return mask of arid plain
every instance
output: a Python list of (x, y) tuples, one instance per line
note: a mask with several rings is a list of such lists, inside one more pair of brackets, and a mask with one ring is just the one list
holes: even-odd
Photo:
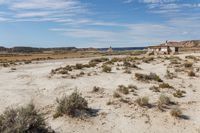
[[(200, 133), (200, 70), (200, 53), (187, 54), (169, 55), (157, 55), (149, 56), (145, 55), (133, 56), (122, 55), (118, 56), (90, 57), (86, 58), (74, 58), (39, 61), (34, 61), (25, 64), (23, 63), (4, 67), (0, 66), (0, 114), (8, 107), (13, 108), (24, 106), (32, 102), (38, 111), (43, 114), (47, 123), (55, 132), (62, 133), (70, 133), (74, 132), (89, 133), (140, 133)], [(88, 108), (92, 109), (92, 115), (77, 117), (71, 117), (67, 115), (63, 115), (58, 117), (54, 117), (58, 103), (56, 99), (71, 95), (76, 90), (87, 102)]]

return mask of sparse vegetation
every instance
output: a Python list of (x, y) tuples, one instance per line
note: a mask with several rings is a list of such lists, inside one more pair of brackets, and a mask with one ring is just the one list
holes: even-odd
[(38, 112), (33, 104), (29, 104), (29, 105), (20, 108), (14, 109), (8, 108), (10, 109), (5, 110), (3, 114), (1, 115), (0, 116), (0, 132), (3, 133), (54, 133), (54, 131), (48, 127), (47, 126), (44, 119), (43, 115), (39, 113)]
[(148, 63), (149, 63), (155, 59), (152, 57), (145, 57), (147, 58), (143, 58), (143, 62)]
[(27, 60), (23, 63), (28, 64), (32, 63), (32, 61), (28, 60)]
[(137, 86), (131, 84), (127, 86), (129, 87), (127, 88), (129, 88), (131, 92), (135, 92), (133, 91), (138, 89)]
[(169, 105), (170, 103), (170, 98), (167, 96), (162, 94), (161, 96), (160, 94), (159, 101), (158, 102), (162, 105)]
[(91, 65), (89, 66), (93, 66), (93, 67), (102, 62), (105, 62), (110, 60), (107, 58), (101, 57), (103, 58), (99, 58), (90, 60), (89, 64)]
[(180, 118), (182, 115), (182, 111), (178, 108), (173, 108), (170, 113), (171, 115), (172, 116), (177, 118), (178, 116)]
[(171, 88), (171, 89), (175, 88), (167, 83), (163, 83), (159, 85), (159, 88), (164, 88), (162, 89), (166, 88)]
[(131, 74), (132, 73), (130, 69), (126, 68), (124, 72), (124, 73)]
[(176, 77), (174, 74), (175, 73), (172, 73), (168, 70), (167, 69), (165, 77), (169, 79), (172, 79)]
[(77, 69), (82, 69), (84, 67), (83, 64), (76, 64), (75, 67)]
[(143, 98), (138, 98), (136, 101), (137, 104), (142, 107), (145, 106), (149, 106), (149, 98), (147, 97), (141, 97)]
[(57, 99), (57, 101), (58, 105), (56, 111), (56, 115), (55, 113), (54, 118), (56, 118), (63, 115), (67, 115), (72, 117), (81, 116), (87, 113), (88, 107), (88, 103), (81, 95), (81, 94), (76, 91), (74, 92), (69, 96), (67, 98), (66, 96), (60, 99), (61, 100)]
[(189, 71), (188, 74), (188, 76), (193, 77), (197, 76), (196, 75), (194, 71)]
[(118, 93), (119, 92), (114, 91), (113, 96), (114, 98), (118, 98), (122, 96)]
[(148, 89), (152, 90), (154, 92), (160, 92), (160, 91), (159, 87), (153, 86)]
[(123, 85), (119, 85), (117, 90), (122, 93), (126, 95), (129, 94), (129, 88)]
[(184, 64), (185, 68), (191, 68), (193, 65), (193, 63), (189, 62), (185, 62)]
[(112, 69), (110, 66), (104, 65), (102, 67), (102, 71), (108, 73), (110, 73)]
[(176, 90), (176, 92), (172, 94), (174, 95), (172, 96), (179, 98), (184, 97), (184, 94), (187, 92), (180, 90)]
[(150, 73), (149, 75), (137, 73), (135, 73), (135, 76), (137, 80), (142, 81), (146, 81), (153, 80), (159, 82), (163, 82), (160, 78), (159, 76), (154, 73)]
[(96, 86), (94, 86), (92, 92), (99, 92), (101, 88)]

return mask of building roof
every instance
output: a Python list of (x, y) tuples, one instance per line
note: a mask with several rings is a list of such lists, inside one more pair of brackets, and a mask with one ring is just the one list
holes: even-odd
[(152, 48), (156, 49), (157, 48), (170, 47), (183, 47), (179, 44), (181, 43), (175, 42), (166, 42), (168, 43), (163, 43), (159, 45), (154, 46), (150, 46), (147, 48)]

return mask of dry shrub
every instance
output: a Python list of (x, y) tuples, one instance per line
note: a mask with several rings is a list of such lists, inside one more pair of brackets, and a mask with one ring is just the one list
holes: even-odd
[(137, 73), (135, 73), (135, 75), (136, 79), (142, 81), (146, 81), (153, 80), (159, 82), (163, 82), (160, 78), (159, 76), (154, 73), (150, 73), (149, 75)]
[(172, 94), (174, 95), (172, 96), (179, 98), (184, 97), (184, 94), (187, 92), (180, 90), (176, 90), (176, 92)]
[(32, 61), (28, 60), (23, 63), (28, 64), (32, 63)]
[(188, 74), (188, 76), (193, 77), (197, 76), (196, 75), (194, 71), (189, 71)]
[(83, 64), (76, 64), (75, 67), (77, 69), (82, 69), (84, 67)]
[(118, 98), (122, 96), (117, 92), (116, 91), (113, 93), (113, 97), (116, 98)]
[(158, 102), (162, 105), (169, 105), (170, 103), (170, 98), (169, 97), (164, 95), (160, 95), (159, 100)]
[(178, 108), (173, 108), (170, 113), (171, 115), (172, 116), (177, 118), (178, 116), (179, 118), (182, 117), (182, 111)]
[(191, 59), (196, 61), (197, 60), (199, 59), (197, 57), (192, 55), (185, 56), (186, 59)]
[(124, 61), (123, 64), (123, 66), (127, 67), (131, 67), (131, 63), (127, 61)]
[(163, 83), (159, 85), (159, 88), (170, 88), (172, 89), (175, 88), (167, 83)]
[(61, 67), (54, 69), (51, 70), (51, 74), (54, 74), (52, 75), (57, 74), (70, 74), (67, 72), (72, 71), (72, 66), (66, 65), (68, 66), (62, 67)]
[(46, 124), (42, 114), (38, 113), (38, 112), (33, 104), (30, 104), (25, 107), (23, 107), (15, 109), (6, 109), (2, 115), (0, 115), (0, 132), (3, 133), (54, 133), (54, 131), (49, 128)]
[(136, 86), (131, 84), (127, 86), (129, 87), (128, 88), (132, 91), (137, 90), (139, 88)]
[(154, 58), (153, 57), (144, 57), (143, 60), (143, 62), (147, 63), (151, 63), (149, 62), (154, 61)]
[(15, 68), (11, 68), (12, 71), (18, 70)]
[(189, 62), (185, 62), (184, 64), (185, 68), (191, 68), (193, 65), (193, 63)]
[(60, 99), (57, 99), (58, 107), (57, 105), (56, 114), (55, 113), (54, 118), (56, 118), (63, 115), (67, 115), (72, 117), (81, 116), (87, 113), (88, 109), (88, 103), (81, 95), (81, 94), (76, 91), (74, 92), (69, 96), (67, 98), (66, 96)]
[(110, 60), (113, 62), (121, 62), (123, 60), (120, 58), (115, 57)]
[(160, 92), (160, 91), (159, 87), (153, 86), (148, 89), (152, 90), (154, 92)]
[(126, 68), (124, 72), (124, 73), (131, 74), (132, 73), (130, 69)]
[(169, 79), (172, 79), (176, 77), (175, 75), (168, 70), (167, 69), (165, 77)]
[(102, 71), (108, 73), (110, 73), (112, 69), (110, 66), (104, 65), (102, 67)]
[(145, 106), (149, 106), (149, 98), (147, 97), (141, 97), (143, 98), (138, 98), (136, 101), (137, 104), (142, 107)]
[(170, 104), (171, 103), (170, 98), (164, 95), (162, 95), (159, 97), (158, 104), (158, 109), (161, 109), (159, 110), (164, 111), (164, 108), (165, 106)]
[(96, 86), (94, 86), (92, 91), (93, 93), (98, 92), (102, 89), (101, 88)]
[(5, 67), (9, 67), (11, 65), (8, 63), (3, 63), (2, 66)]
[(119, 85), (117, 90), (121, 93), (125, 94), (125, 95), (129, 94), (129, 88), (123, 85)]
[(105, 62), (110, 60), (107, 58), (102, 57), (102, 58), (93, 59), (89, 61), (89, 65), (93, 66), (93, 67), (102, 62)]

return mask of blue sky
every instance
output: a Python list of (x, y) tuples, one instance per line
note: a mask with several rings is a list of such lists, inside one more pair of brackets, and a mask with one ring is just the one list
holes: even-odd
[(176, 41), (183, 40), (200, 39), (200, 0), (0, 0), (0, 45), (8, 47), (17, 46), (49, 47), (75, 46), (78, 47), (107, 47), (111, 46), (116, 47), (137, 47), (151, 45), (163, 42), (166, 40), (171, 40)]

